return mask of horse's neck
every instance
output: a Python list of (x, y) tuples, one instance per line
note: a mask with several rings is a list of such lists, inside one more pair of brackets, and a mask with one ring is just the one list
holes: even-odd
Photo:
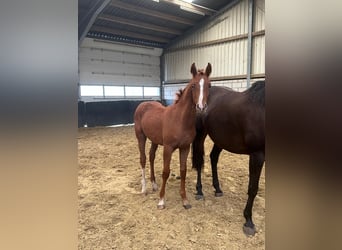
[(196, 114), (195, 106), (192, 99), (192, 94), (191, 87), (187, 87), (184, 91), (178, 102), (175, 106), (181, 114), (182, 114), (180, 118), (188, 119), (192, 116), (195, 116)]

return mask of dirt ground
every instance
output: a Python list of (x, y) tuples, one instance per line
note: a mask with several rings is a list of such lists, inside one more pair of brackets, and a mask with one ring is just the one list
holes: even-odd
[[(212, 182), (209, 155), (212, 143), (208, 137), (205, 143), (205, 165), (202, 181), (205, 199), (198, 201), (194, 199), (196, 180), (196, 171), (191, 168), (191, 160), (189, 154), (186, 184), (187, 196), (193, 208), (187, 210), (183, 208), (181, 198), (179, 194), (180, 180), (176, 178), (179, 174), (178, 150), (173, 153), (171, 165), (171, 174), (166, 187), (166, 209), (158, 210), (159, 191), (153, 193), (149, 177), (149, 164), (147, 164), (148, 195), (141, 194), (141, 170), (139, 162), (139, 154), (133, 126), (122, 127), (80, 128), (78, 132), (78, 156), (79, 164), (78, 187), (79, 209), (79, 249), (231, 249), (265, 249), (265, 167), (262, 172), (259, 191), (254, 203), (253, 212), (253, 220), (256, 225), (257, 233), (252, 237), (247, 237), (241, 229), (244, 222), (243, 211), (247, 198), (248, 172), (248, 156), (232, 154), (223, 150), (218, 165), (218, 172), (221, 188), (224, 193), (223, 197), (215, 197)], [(162, 181), (162, 147), (158, 147), (154, 168), (159, 189)], [(151, 143), (147, 142), (146, 153)]]

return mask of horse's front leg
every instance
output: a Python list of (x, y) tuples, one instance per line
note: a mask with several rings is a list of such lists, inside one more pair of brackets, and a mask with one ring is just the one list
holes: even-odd
[(246, 220), (246, 222), (243, 227), (243, 230), (245, 234), (250, 235), (254, 235), (256, 231), (254, 224), (252, 220), (252, 209), (254, 200), (258, 191), (259, 183), (260, 176), (265, 157), (264, 152), (258, 152), (250, 155), (249, 162), (249, 175), (248, 194), (248, 198), (246, 206), (244, 210), (244, 216)]
[(196, 192), (195, 199), (198, 200), (203, 199), (204, 195), (202, 190), (201, 175), (202, 170), (204, 166), (204, 143), (206, 136), (205, 132), (204, 132), (202, 127), (201, 129), (201, 120), (199, 120), (199, 121), (196, 125), (196, 135), (194, 140), (192, 144), (192, 164), (194, 169), (195, 167), (197, 171), (197, 175)]
[(196, 188), (197, 194), (196, 192), (195, 199), (198, 200), (203, 199), (204, 197), (202, 189), (201, 177), (201, 173), (202, 169), (201, 168), (197, 168), (197, 179)]
[(187, 167), (187, 159), (190, 149), (190, 145), (188, 145), (179, 149), (180, 165), (181, 184), (180, 190), (180, 194), (182, 198), (183, 202), (183, 207), (186, 209), (192, 208), (186, 196), (185, 183)]
[(170, 171), (170, 167), (171, 157), (174, 150), (173, 148), (167, 145), (164, 145), (163, 154), (163, 167), (162, 180), (163, 178), (162, 186), (160, 192), (160, 199), (158, 205), (157, 204), (158, 209), (164, 209), (165, 207), (165, 189), (167, 180), (169, 177)]

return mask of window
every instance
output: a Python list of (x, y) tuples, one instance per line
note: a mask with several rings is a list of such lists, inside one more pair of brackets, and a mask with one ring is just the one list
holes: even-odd
[(81, 96), (103, 96), (103, 86), (97, 85), (81, 85), (80, 88), (80, 92)]
[(150, 98), (154, 99), (160, 97), (160, 87), (155, 87), (133, 86), (123, 86), (103, 85), (80, 85), (80, 97), (88, 97), (107, 98), (125, 99), (130, 98), (145, 98), (150, 99)]
[(158, 87), (144, 87), (144, 96), (160, 96), (160, 88)]
[(124, 88), (124, 86), (104, 86), (104, 92), (106, 97), (110, 96), (119, 97), (124, 97), (125, 93)]
[(133, 96), (142, 97), (143, 95), (143, 88), (141, 87), (128, 87), (126, 86), (125, 88), (126, 92), (126, 96)]

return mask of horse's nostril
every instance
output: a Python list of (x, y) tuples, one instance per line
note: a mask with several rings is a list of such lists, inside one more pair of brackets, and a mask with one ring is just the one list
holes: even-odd
[(196, 109), (201, 112), (202, 112), (206, 110), (208, 105), (206, 104), (202, 105), (198, 104), (196, 104)]

